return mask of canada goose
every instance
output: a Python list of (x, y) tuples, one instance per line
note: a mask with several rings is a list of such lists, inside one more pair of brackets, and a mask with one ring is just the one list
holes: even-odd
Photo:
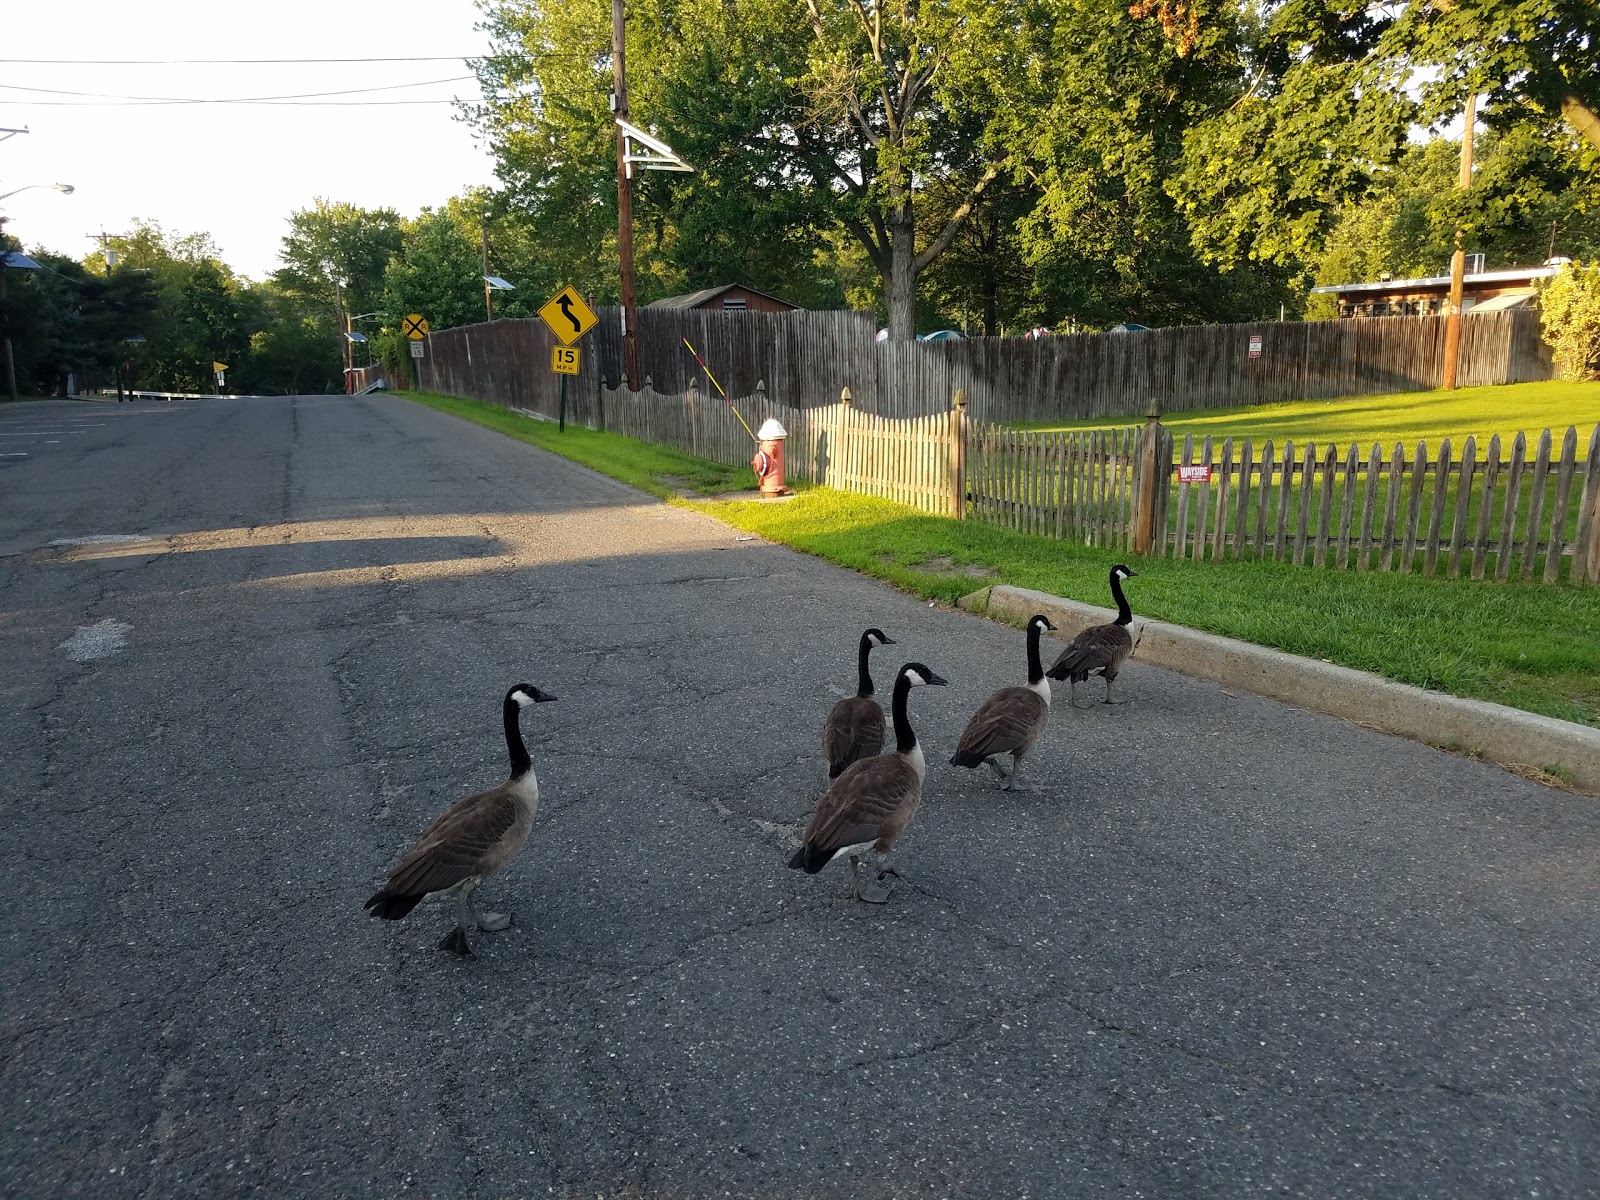
[[(1000, 778), (1004, 790), (1019, 790), (1018, 779), (1021, 759), (1045, 729), (1048, 720), (1051, 695), (1041, 664), (1039, 648), (1042, 631), (1056, 628), (1043, 613), (1031, 617), (1027, 625), (1028, 685), (1001, 688), (984, 702), (969, 721), (960, 739), (957, 751), (950, 761), (954, 765), (973, 768), (986, 761)], [(1012, 767), (1009, 776), (994, 757), (1009, 752), (1012, 756)]]
[(830, 710), (822, 730), (822, 744), (829, 766), (829, 778), (836, 778), (850, 765), (860, 759), (877, 755), (882, 749), (885, 730), (884, 714), (874, 695), (874, 686), (868, 670), (869, 653), (873, 646), (895, 644), (894, 640), (875, 628), (870, 628), (861, 635), (858, 652), (858, 689), (855, 696), (839, 700)]
[[(891, 707), (896, 741), (895, 751), (858, 760), (843, 771), (826, 791), (805, 830), (802, 845), (787, 865), (813, 875), (842, 853), (850, 859), (856, 899), (869, 903), (885, 903), (891, 891), (882, 881), (887, 875), (900, 876), (887, 860), (897, 838), (909, 824), (919, 804), (927, 764), (908, 719), (907, 700), (912, 686), (945, 685), (946, 681), (920, 662), (903, 664), (896, 677)], [(860, 857), (869, 850), (877, 851), (879, 868), (877, 881), (863, 886), (860, 875)]]
[(410, 851), (390, 873), (386, 884), (363, 905), (374, 916), (396, 921), (406, 916), (426, 895), (449, 890), (455, 895), (457, 924), (439, 945), (460, 955), (471, 955), (468, 935), (480, 929), (499, 932), (512, 924), (510, 915), (477, 912), (471, 897), (483, 880), (503, 868), (523, 845), (533, 822), (539, 799), (538, 783), (519, 729), (520, 710), (530, 704), (554, 701), (556, 696), (525, 683), (510, 688), (503, 702), (503, 728), (510, 761), (510, 777), (504, 784), (468, 797), (453, 805), (423, 831)]
[(1135, 646), (1128, 627), (1132, 620), (1131, 609), (1121, 587), (1121, 580), (1138, 575), (1123, 564), (1118, 564), (1111, 569), (1109, 577), (1111, 590), (1119, 608), (1115, 622), (1090, 627), (1081, 631), (1063, 651), (1047, 673), (1050, 678), (1071, 681), (1069, 703), (1076, 707), (1075, 686), (1097, 672), (1105, 679), (1106, 691), (1104, 703), (1111, 704), (1111, 685)]

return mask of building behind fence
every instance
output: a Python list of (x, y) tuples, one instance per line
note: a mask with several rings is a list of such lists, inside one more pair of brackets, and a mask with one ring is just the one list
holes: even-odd
[[(693, 380), (709, 385), (684, 342), (691, 343), (729, 394), (746, 397), (762, 385), (768, 398), (797, 409), (833, 405), (848, 386), (858, 410), (899, 418), (948, 412), (956, 391), (965, 393), (973, 419), (994, 423), (1048, 422), (1142, 414), (1153, 399), (1164, 412), (1434, 388), (1441, 381), (1445, 318), (1433, 316), (1183, 327), (1126, 333), (1064, 335), (1037, 339), (985, 338), (926, 343), (879, 343), (871, 314), (844, 311), (771, 314), (644, 309), (638, 333), (641, 370), (658, 394), (682, 394)], [(424, 386), (556, 417), (560, 404), (560, 378), (549, 369), (554, 340), (542, 321), (509, 319), (431, 334), (422, 368)], [(1508, 310), (1464, 317), (1459, 381), (1465, 386), (1550, 379), (1551, 359), (1532, 310)], [(597, 329), (581, 344), (582, 370), (568, 382), (568, 406), (593, 405), (602, 387), (620, 381), (621, 341), (617, 309), (603, 309)]]

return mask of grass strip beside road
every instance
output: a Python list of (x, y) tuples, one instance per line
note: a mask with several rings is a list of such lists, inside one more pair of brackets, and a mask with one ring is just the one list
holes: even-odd
[[(1600, 590), (1436, 579), (1371, 572), (1361, 574), (1274, 563), (1134, 559), (1128, 564), (1141, 574), (1128, 590), (1136, 613), (1376, 673), (1404, 682), (1600, 727)], [(621, 436), (536, 422), (493, 405), (411, 392), (418, 401), (558, 453), (658, 496), (702, 510), (737, 528), (873, 576), (926, 599), (950, 601), (990, 583), (1002, 582), (1108, 606), (1107, 571), (1120, 554), (969, 522), (929, 516), (885, 500), (814, 487), (790, 502), (679, 500), (675, 480), (690, 480), (707, 494), (753, 484), (752, 475)]]

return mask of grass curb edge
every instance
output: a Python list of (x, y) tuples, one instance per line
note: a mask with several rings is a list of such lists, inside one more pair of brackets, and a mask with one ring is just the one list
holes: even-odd
[[(1136, 618), (1137, 658), (1184, 675), (1232, 687), (1442, 749), (1460, 751), (1495, 762), (1517, 774), (1600, 798), (1600, 730), (1494, 703), (1429, 691), (1362, 671), (1152, 619)], [(1112, 621), (1116, 612), (1042, 592), (1001, 584), (970, 593), (958, 603), (964, 609), (1019, 624), (1038, 611), (1047, 614), (1068, 639), (1087, 626)]]

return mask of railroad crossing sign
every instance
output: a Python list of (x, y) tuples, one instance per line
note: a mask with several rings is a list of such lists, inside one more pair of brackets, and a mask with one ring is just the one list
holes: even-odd
[(570, 284), (539, 309), (539, 315), (551, 329), (563, 346), (570, 346), (596, 325), (599, 319)]
[(402, 320), (401, 331), (406, 337), (415, 340), (424, 338), (429, 332), (428, 322), (425, 317), (417, 313), (407, 314)]
[(552, 370), (556, 373), (567, 375), (579, 375), (581, 358), (579, 348), (557, 346), (552, 348)]

